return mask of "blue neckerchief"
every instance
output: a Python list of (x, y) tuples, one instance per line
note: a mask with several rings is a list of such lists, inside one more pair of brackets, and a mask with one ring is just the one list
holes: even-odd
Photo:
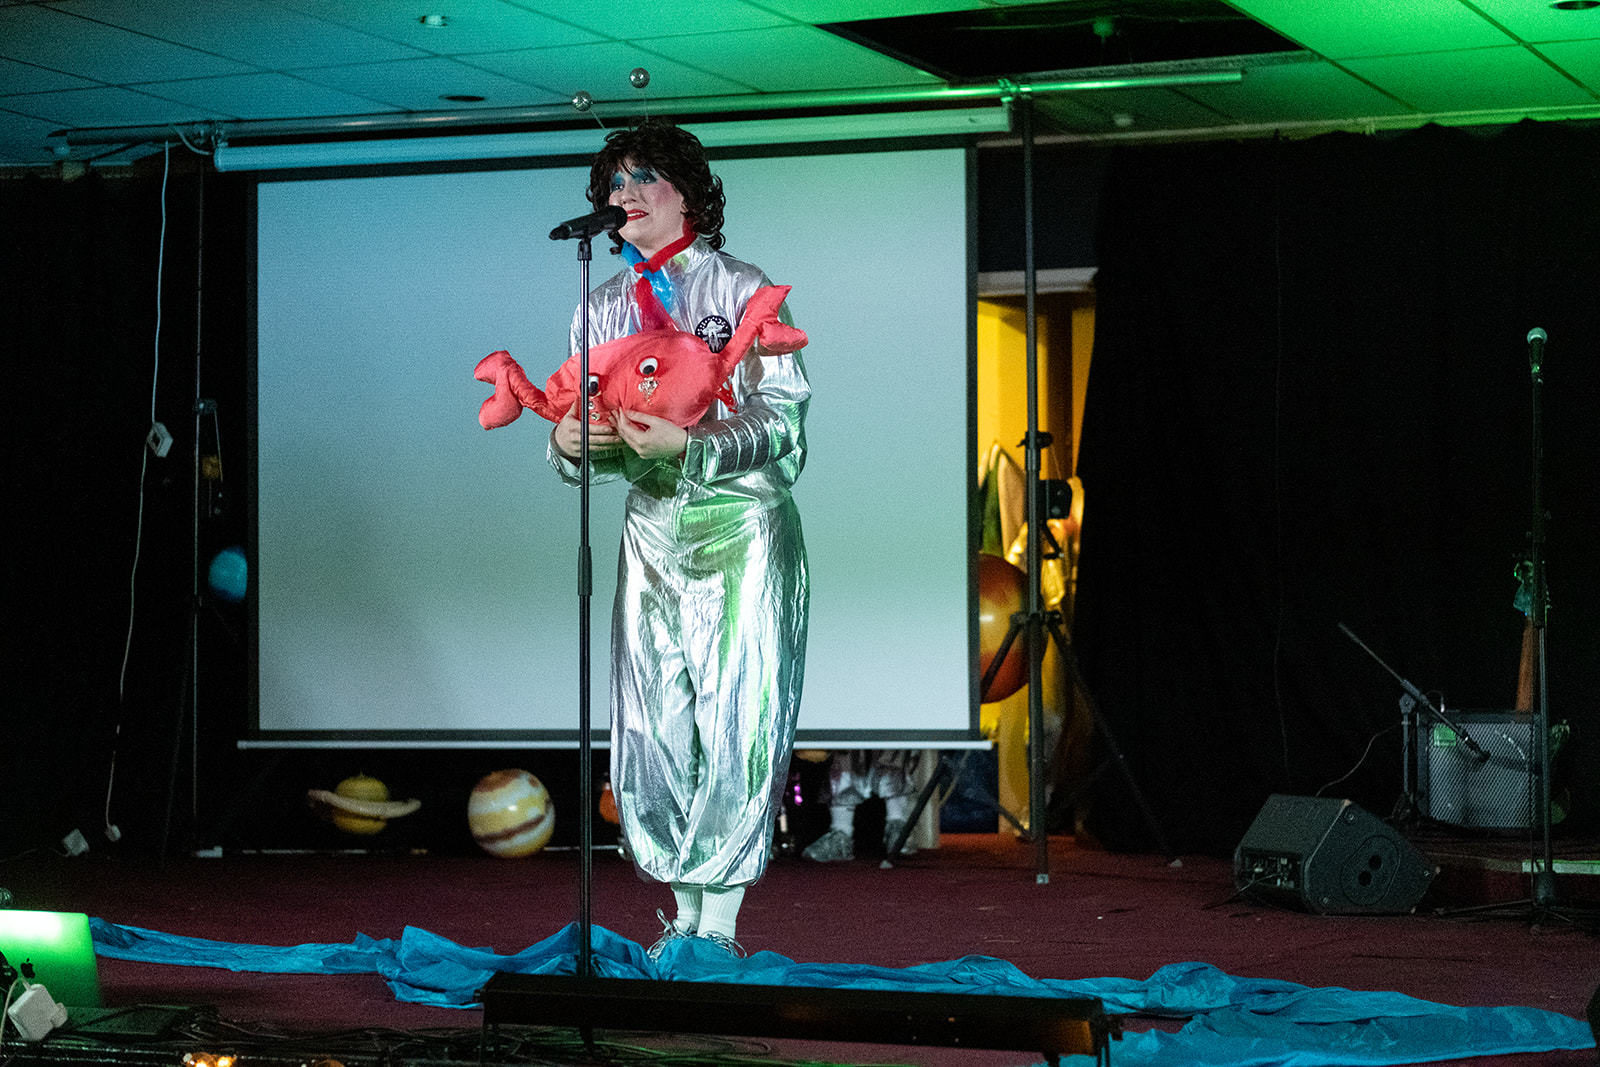
[[(648, 279), (652, 290), (662, 305), (670, 314), (674, 299), (674, 289), (671, 279), (664, 268), (652, 271), (646, 270), (639, 272)], [(632, 267), (647, 262), (646, 258), (629, 242), (623, 242), (622, 255)]]

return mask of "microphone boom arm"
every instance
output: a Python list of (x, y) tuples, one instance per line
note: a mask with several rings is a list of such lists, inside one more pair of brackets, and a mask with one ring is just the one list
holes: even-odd
[(1337, 624), (1342, 632), (1393, 677), (1410, 697), (1424, 708), (1436, 719), (1452, 730), (1471, 753), (1475, 761), (1481, 764), (1488, 761), (1489, 755), (1467, 732), (1453, 721), (1412, 683), (1403, 677), (1391, 667), (1342, 622)]

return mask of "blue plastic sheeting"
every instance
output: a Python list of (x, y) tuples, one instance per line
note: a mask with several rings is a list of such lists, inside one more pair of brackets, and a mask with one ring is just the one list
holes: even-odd
[[(1108, 978), (1077, 980), (1034, 979), (1003, 960), (976, 956), (903, 968), (797, 962), (768, 951), (738, 961), (704, 940), (684, 939), (669, 943), (659, 961), (650, 961), (638, 944), (598, 926), (590, 927), (593, 970), (599, 977), (731, 982), (761, 985), (1096, 998), (1108, 1012), (1189, 1019), (1180, 1031), (1131, 1033), (1112, 1046), (1113, 1062), (1126, 1067), (1344, 1067), (1405, 1064), (1488, 1055), (1592, 1048), (1595, 1043), (1586, 1022), (1543, 1010), (1519, 1007), (1463, 1008), (1427, 1002), (1397, 993), (1309, 987), (1287, 982), (1233, 977), (1208, 964), (1192, 962), (1164, 966), (1147, 980)], [(575, 974), (579, 932), (576, 923), (515, 955), (462, 946), (428, 931), (407, 927), (398, 940), (358, 936), (352, 943), (275, 946), (230, 943), (178, 936), (91, 919), (97, 954), (110, 958), (268, 973), (379, 974), (400, 1000), (446, 1007), (474, 1007), (474, 995), (494, 973)], [(1088, 1057), (1067, 1057), (1067, 1063), (1088, 1063)]]

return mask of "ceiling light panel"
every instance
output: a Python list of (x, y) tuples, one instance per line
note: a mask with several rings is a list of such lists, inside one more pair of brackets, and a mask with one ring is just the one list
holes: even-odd
[(1459, 0), (1230, 0), (1232, 6), (1315, 52), (1332, 59), (1431, 52), (1500, 46), (1512, 42), (1507, 34)]
[(1597, 99), (1521, 46), (1436, 54), (1350, 60), (1342, 65), (1426, 113), (1594, 105)]
[(104, 82), (114, 83), (252, 72), (253, 68), (218, 56), (123, 31), (50, 8), (32, 5), (0, 6), (0, 40), (9, 56), (25, 56), (29, 62), (69, 73), (82, 73)]
[[(569, 20), (556, 20), (522, 6), (495, 0), (425, 0), (414, 7), (387, 0), (283, 0), (284, 5), (321, 19), (430, 53), (448, 55), (584, 43), (599, 40), (600, 36), (571, 24)], [(444, 14), (448, 25), (437, 29), (420, 23), (419, 16), (431, 13)]]
[(434, 110), (446, 105), (438, 98), (445, 92), (484, 96), (484, 107), (516, 107), (563, 102), (569, 95), (483, 70), (470, 61), (433, 57), (389, 63), (367, 64), (297, 72), (298, 77), (398, 109), (413, 110)]
[(871, 85), (896, 84), (941, 84), (941, 80), (912, 66), (814, 27), (791, 26), (782, 28), (723, 33), (701, 37), (661, 39), (650, 43), (651, 49), (688, 63), (700, 62), (750, 88), (765, 92), (852, 88)]

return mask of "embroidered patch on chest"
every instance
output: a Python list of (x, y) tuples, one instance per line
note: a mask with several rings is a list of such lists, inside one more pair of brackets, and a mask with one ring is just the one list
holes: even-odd
[(705, 317), (696, 325), (694, 332), (707, 346), (712, 353), (719, 353), (732, 337), (732, 327), (728, 320), (719, 315), (712, 314)]

